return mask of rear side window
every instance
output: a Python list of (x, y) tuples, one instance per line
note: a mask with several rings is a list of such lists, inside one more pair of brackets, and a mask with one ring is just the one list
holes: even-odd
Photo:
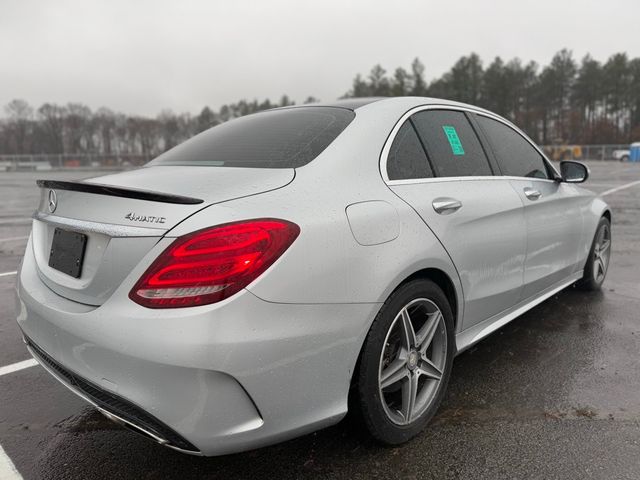
[(488, 160), (476, 135), (466, 116), (462, 112), (447, 110), (431, 110), (416, 113), (412, 117), (418, 133), (426, 147), (429, 158), (439, 177), (475, 176), (491, 176), (492, 172)]
[(406, 121), (401, 127), (395, 137), (390, 149), (387, 159), (387, 173), (389, 180), (417, 179), (424, 178), (428, 178), (433, 177), (425, 152), (415, 131), (410, 121)]
[(227, 122), (212, 128), (192, 138), (159, 156), (149, 165), (185, 165), (268, 168), (296, 168), (307, 164), (320, 154), (349, 124), (356, 115), (352, 110), (333, 107), (301, 107), (268, 111), (250, 115)]
[(488, 140), (504, 175), (511, 176), (541, 178), (545, 179), (549, 178), (548, 172), (542, 156), (535, 148), (516, 131), (500, 122), (477, 114), (476, 118)]

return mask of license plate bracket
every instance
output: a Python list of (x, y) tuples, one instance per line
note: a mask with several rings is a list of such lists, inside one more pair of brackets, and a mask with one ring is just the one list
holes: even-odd
[(50, 253), (48, 265), (52, 268), (62, 272), (75, 278), (81, 277), (83, 263), (87, 240), (87, 236), (76, 232), (66, 230), (59, 228), (55, 228)]

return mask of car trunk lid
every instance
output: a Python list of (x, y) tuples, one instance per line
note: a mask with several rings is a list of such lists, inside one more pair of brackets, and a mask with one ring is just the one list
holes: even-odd
[[(101, 305), (159, 240), (181, 221), (210, 205), (279, 188), (291, 182), (295, 174), (294, 169), (267, 169), (169, 166), (153, 166), (77, 182), (38, 181), (41, 193), (39, 206), (34, 215), (32, 239), (33, 251), (40, 277), (47, 286), (63, 297), (89, 305)], [(51, 255), (58, 257), (64, 254), (67, 262), (82, 262), (78, 277), (50, 266)], [(80, 247), (60, 245), (60, 241), (54, 242), (54, 237), (59, 236), (68, 244), (68, 236), (56, 234), (57, 229), (84, 235), (84, 255), (79, 251)]]

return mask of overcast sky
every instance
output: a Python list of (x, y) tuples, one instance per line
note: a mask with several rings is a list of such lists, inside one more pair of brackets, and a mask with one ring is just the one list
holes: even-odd
[(443, 73), (461, 56), (476, 51), (487, 65), (497, 54), (507, 59), (516, 56), (546, 64), (555, 52), (567, 46), (578, 59), (588, 52), (601, 61), (615, 52), (626, 51), (631, 57), (640, 56), (640, 0), (539, 0), (530, 2), (509, 0), (384, 0), (335, 1), (273, 0), (182, 1), (135, 0), (0, 0), (0, 106), (15, 98), (24, 98), (36, 107), (45, 102), (82, 102), (93, 108), (104, 106), (127, 113), (155, 115), (163, 108), (198, 113), (205, 104), (215, 108), (242, 98), (278, 100), (283, 93), (300, 102), (310, 95), (328, 101), (344, 94), (356, 73), (366, 74), (376, 62), (391, 71), (398, 66), (408, 67), (416, 55), (425, 63), (428, 80)]

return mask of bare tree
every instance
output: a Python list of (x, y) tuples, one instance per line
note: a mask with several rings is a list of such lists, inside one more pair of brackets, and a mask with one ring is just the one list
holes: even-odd
[(45, 134), (47, 142), (45, 146), (47, 153), (53, 153), (58, 154), (65, 153), (64, 142), (64, 119), (67, 111), (62, 107), (55, 104), (46, 103), (38, 109), (38, 113), (41, 119), (43, 130)]
[(10, 134), (10, 141), (15, 152), (20, 153), (27, 153), (29, 149), (27, 142), (32, 126), (33, 113), (33, 109), (25, 100), (19, 99), (14, 99), (5, 106), (5, 111), (8, 117), (8, 122)]

